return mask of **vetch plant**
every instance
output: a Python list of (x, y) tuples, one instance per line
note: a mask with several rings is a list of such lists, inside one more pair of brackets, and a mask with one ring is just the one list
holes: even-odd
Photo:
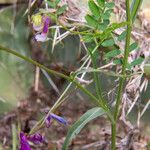
[(36, 41), (39, 41), (44, 42), (48, 40), (47, 36), (48, 34), (49, 29), (48, 29), (51, 22), (51, 21), (50, 17), (43, 15), (44, 16), (38, 15), (33, 15), (32, 18), (33, 29), (36, 31), (40, 32), (36, 34), (35, 37)]
[(55, 114), (51, 114), (46, 118), (45, 125), (46, 123), (46, 127), (50, 127), (50, 126), (52, 119), (54, 119), (61, 123), (62, 124), (67, 125), (68, 124), (66, 120), (63, 118)]
[(33, 135), (28, 135), (30, 136), (25, 135), (22, 131), (20, 134), (20, 150), (31, 150), (29, 143), (29, 141), (34, 142), (32, 143), (38, 144), (42, 142), (43, 141), (43, 137), (39, 134), (37, 133)]
[[(84, 28), (70, 24), (70, 26), (65, 26), (59, 21), (59, 17), (64, 14), (67, 9), (67, 5), (60, 5), (61, 1), (57, 0), (53, 1), (48, 0), (43, 2), (47, 6), (44, 10), (40, 8), (38, 13), (32, 15), (32, 22), (33, 28), (36, 33), (35, 38), (37, 42), (48, 42), (49, 29), (52, 21), (54, 22), (57, 27), (59, 26), (71, 34), (79, 35), (81, 42), (86, 48), (87, 52), (87, 56), (84, 62), (81, 66), (77, 71), (73, 72), (68, 76), (59, 72), (50, 69), (39, 63), (16, 52), (12, 50), (2, 46), (0, 46), (0, 50), (7, 52), (16, 56), (26, 61), (35, 65), (51, 74), (58, 76), (65, 79), (70, 82), (68, 86), (49, 111), (31, 130), (29, 134), (26, 134), (22, 132), (20, 134), (20, 150), (29, 150), (31, 149), (28, 141), (31, 141), (37, 144), (43, 141), (43, 137), (37, 132), (45, 126), (50, 128), (51, 121), (55, 120), (59, 122), (64, 125), (68, 125), (67, 121), (63, 118), (54, 114), (57, 108), (64, 102), (66, 94), (74, 83), (75, 89), (78, 88), (83, 92), (90, 97), (91, 101), (95, 106), (89, 110), (78, 119), (70, 128), (67, 135), (62, 148), (63, 150), (67, 150), (69, 145), (72, 140), (85, 126), (89, 122), (94, 119), (103, 115), (107, 116), (107, 118), (111, 125), (111, 149), (116, 150), (116, 132), (117, 124), (119, 116), (123, 93), (124, 85), (127, 78), (132, 76), (132, 68), (143, 63), (144, 59), (141, 57), (137, 58), (129, 64), (128, 60), (131, 52), (135, 51), (137, 47), (136, 43), (131, 43), (131, 33), (134, 21), (142, 1), (136, 0), (132, 0), (132, 3), (128, 0), (125, 1), (126, 7), (126, 21), (119, 23), (112, 23), (110, 20), (111, 14), (113, 13), (113, 9), (115, 5), (113, 2), (107, 2), (103, 0), (89, 0), (88, 4), (90, 11), (85, 17), (86, 23), (84, 24)], [(108, 101), (104, 95), (101, 83), (101, 78), (100, 74), (101, 72), (110, 76), (115, 76), (119, 78), (117, 94), (113, 103)], [(92, 78), (94, 82), (96, 94), (95, 95), (84, 86), (82, 85), (81, 81), (87, 73), (92, 73)], [(108, 49), (100, 53), (104, 53), (103, 59), (105, 63), (105, 67), (112, 66), (119, 66), (120, 71), (117, 75), (114, 71), (106, 70), (103, 66), (99, 67), (99, 57), (98, 50), (101, 49)], [(115, 30), (119, 28), (124, 28), (124, 31), (118, 36), (114, 35)], [(125, 40), (125, 46), (122, 50), (116, 42)], [(56, 39), (57, 34), (54, 34), (54, 38)], [(92, 64), (88, 65), (91, 60)], [(77, 30), (71, 30), (72, 28)], [(109, 49), (110, 47), (114, 49)], [(53, 30), (52, 28), (49, 30)]]

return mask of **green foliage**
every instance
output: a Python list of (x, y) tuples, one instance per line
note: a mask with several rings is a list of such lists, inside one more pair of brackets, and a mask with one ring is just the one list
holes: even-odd
[(138, 48), (138, 44), (139, 43), (135, 42), (131, 44), (129, 48), (129, 51), (132, 52), (132, 51), (137, 49)]
[(122, 41), (125, 40), (127, 32), (126, 31), (126, 30), (122, 32), (118, 37), (118, 41)]
[(101, 10), (93, 0), (89, 0), (88, 4), (92, 14), (93, 14), (96, 19), (99, 19), (100, 18), (100, 14)]
[(107, 38), (112, 37), (112, 35), (113, 31), (119, 28), (123, 27), (128, 23), (125, 22), (121, 22), (123, 23), (113, 23), (108, 26), (103, 32), (101, 35), (100, 39), (102, 40), (106, 40)]
[(94, 36), (90, 35), (84, 35), (86, 36), (82, 36), (82, 40), (87, 43), (92, 42), (93, 42), (93, 40)]
[(144, 0), (132, 0), (131, 8), (130, 9), (132, 22), (134, 22), (137, 15), (137, 13), (143, 1)]
[(47, 1), (49, 7), (55, 8), (56, 7), (56, 3), (55, 3), (52, 1)]
[(88, 25), (96, 28), (97, 29), (102, 30), (100, 31), (104, 31), (109, 24), (110, 22), (110, 18), (111, 14), (113, 11), (112, 12), (113, 6), (113, 4), (111, 3), (106, 2), (103, 0), (97, 0), (97, 3), (94, 2), (94, 0), (89, 0), (88, 4), (89, 6), (90, 12), (91, 10), (91, 15), (87, 15), (85, 18), (87, 22)]
[(113, 50), (111, 50), (111, 51), (105, 54), (105, 58), (107, 59), (111, 58), (115, 58), (117, 55), (121, 54), (121, 51), (117, 49)]
[(97, 0), (98, 5), (102, 8), (103, 8), (105, 4), (105, 0)]
[(139, 65), (144, 61), (144, 58), (140, 57), (136, 59), (129, 64), (128, 63), (128, 67), (129, 69), (134, 66)]
[(108, 9), (112, 9), (115, 5), (114, 2), (107, 2), (105, 5), (105, 7), (110, 8)]
[(105, 31), (105, 30), (109, 24), (111, 22), (108, 20), (103, 20), (103, 23), (100, 23), (98, 27), (98, 29), (102, 30), (100, 31)]
[(59, 4), (61, 0), (52, 0), (54, 1), (48, 0), (47, 2), (50, 7), (55, 8), (56, 8), (58, 4)]
[(80, 131), (84, 128), (87, 123), (96, 118), (105, 114), (106, 113), (103, 109), (99, 107), (94, 107), (96, 108), (93, 108), (89, 110), (84, 114), (80, 117), (78, 121), (73, 124), (75, 125), (72, 125), (72, 126), (69, 130), (66, 138), (64, 142), (62, 150), (67, 150), (69, 145), (73, 138), (75, 138), (76, 135), (79, 134)]
[(104, 47), (106, 47), (113, 46), (115, 42), (114, 41), (113, 39), (107, 39), (109, 40), (105, 40), (101, 45)]
[(98, 22), (94, 19), (95, 18), (90, 15), (86, 15), (85, 18), (89, 26), (90, 24), (91, 27), (98, 28), (98, 24), (99, 26)]
[[(56, 14), (54, 15), (59, 15), (63, 14), (66, 10), (67, 9), (67, 5), (64, 5), (60, 7), (59, 4), (61, 0), (53, 0), (55, 1), (48, 0), (47, 2), (49, 7), (50, 7), (56, 10)], [(52, 13), (51, 15), (53, 16)]]
[(58, 5), (61, 0), (55, 0), (56, 5)]
[(114, 58), (113, 63), (116, 65), (122, 65), (123, 63), (123, 59), (119, 58), (115, 59)]
[(62, 7), (58, 8), (56, 13), (59, 15), (63, 14), (66, 10), (67, 6), (68, 5), (63, 5)]
[(111, 10), (107, 10), (101, 15), (103, 16), (101, 16), (103, 20), (109, 20), (110, 16), (112, 12)]

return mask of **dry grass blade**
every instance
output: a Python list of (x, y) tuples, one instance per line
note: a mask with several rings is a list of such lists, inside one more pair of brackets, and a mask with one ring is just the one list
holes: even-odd
[(72, 29), (71, 27), (70, 31), (66, 31), (66, 32), (62, 34), (58, 37), (56, 38), (57, 42), (56, 40), (55, 44), (56, 45), (69, 35), (70, 35), (70, 32), (71, 30), (72, 32), (75, 28), (74, 26)]
[(56, 85), (53, 81), (45, 70), (41, 69), (42, 71), (42, 72), (49, 82), (50, 84), (56, 92), (56, 93), (60, 94), (60, 92)]
[[(23, 16), (25, 16), (29, 11), (29, 9), (33, 6), (37, 0), (33, 0), (31, 3), (31, 6), (29, 3), (30, 8), (29, 8), (27, 9), (26, 10)], [(32, 0), (30, 0), (30, 1), (31, 1)]]
[(142, 117), (148, 108), (150, 104), (150, 98), (147, 103), (143, 109), (141, 113), (140, 118)]
[(53, 53), (56, 43), (58, 31), (58, 28), (56, 27), (54, 36), (52, 46), (52, 53)]
[(1, 97), (0, 96), (0, 101), (1, 101), (5, 103), (7, 101)]

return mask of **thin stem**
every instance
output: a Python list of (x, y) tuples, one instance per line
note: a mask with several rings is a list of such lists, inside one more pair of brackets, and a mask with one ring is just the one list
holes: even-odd
[(134, 22), (137, 15), (137, 13), (143, 1), (144, 0), (132, 0), (131, 9), (131, 16), (132, 22)]
[(112, 124), (111, 125), (111, 132), (112, 136), (111, 143), (111, 150), (116, 150), (116, 123)]
[[(99, 73), (95, 72), (93, 72), (94, 79), (96, 91), (98, 97), (101, 101), (103, 99), (102, 96), (101, 88), (100, 83), (99, 77)], [(93, 67), (94, 69), (98, 69), (97, 68), (96, 57), (95, 59), (94, 54), (91, 53), (89, 49), (89, 53), (92, 61)], [(96, 48), (97, 50), (97, 45)], [(94, 48), (94, 50), (95, 50), (95, 49)]]
[(116, 121), (118, 116), (119, 110), (118, 112), (119, 108), (119, 107), (121, 100), (123, 88), (123, 85), (126, 78), (125, 75), (126, 77), (126, 69), (128, 62), (129, 50), (130, 44), (130, 40), (132, 28), (131, 19), (130, 13), (130, 9), (129, 0), (126, 0), (126, 6), (127, 22), (128, 22), (127, 27), (126, 43), (125, 46), (124, 57), (122, 70), (122, 74), (124, 77), (125, 78), (120, 78), (119, 83), (118, 92), (116, 104), (116, 107), (114, 117)]
[(68, 76), (58, 72), (50, 69), (39, 63), (33, 60), (18, 53), (14, 51), (9, 49), (10, 48), (7, 48), (0, 46), (0, 50), (2, 50), (6, 52), (10, 53), (22, 59), (35, 65), (43, 69), (49, 73), (52, 74), (56, 75), (65, 79), (69, 81), (70, 82), (74, 83), (76, 86), (90, 97), (98, 104), (99, 104), (97, 98), (91, 93), (76, 81), (75, 82), (74, 78)]
[[(126, 74), (126, 69), (128, 61), (129, 52), (130, 40), (132, 28), (132, 23), (130, 11), (130, 3), (129, 1), (131, 0), (126, 0), (126, 8), (127, 22), (128, 22), (127, 26), (127, 30), (126, 41), (125, 46), (124, 57), (122, 69), (122, 75), (125, 76)], [(116, 150), (116, 124), (118, 119), (119, 109), (121, 101), (123, 89), (124, 82), (126, 79), (126, 77), (122, 78), (120, 78), (119, 83), (117, 98), (115, 107), (114, 118), (115, 124), (112, 124), (112, 150)]]
[[(103, 108), (105, 112), (106, 110), (107, 114), (107, 115), (110, 121), (113, 122), (114, 122), (113, 118), (110, 112), (110, 111), (106, 105), (101, 104), (97, 98), (85, 88), (76, 81), (74, 77), (70, 77), (56, 71), (52, 70), (37, 62), (33, 60), (18, 53), (8, 48), (6, 48), (2, 46), (0, 46), (0, 50), (7, 52), (16, 56), (20, 58), (37, 66), (43, 69), (49, 73), (52, 74), (56, 75), (63, 78), (76, 85), (76, 87), (77, 87), (91, 98), (97, 105), (98, 106)], [(33, 129), (32, 132), (42, 127), (43, 122), (44, 118), (42, 119), (41, 119)], [(57, 105), (59, 103), (58, 101)], [(50, 110), (49, 114), (51, 112)], [(55, 106), (57, 106), (56, 104)]]

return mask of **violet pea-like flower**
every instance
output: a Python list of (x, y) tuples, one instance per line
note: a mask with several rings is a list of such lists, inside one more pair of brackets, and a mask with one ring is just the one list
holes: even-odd
[(26, 136), (22, 131), (20, 134), (20, 150), (31, 150), (31, 149)]
[(20, 134), (20, 150), (31, 150), (29, 143), (29, 141), (30, 141), (36, 144), (41, 144), (39, 143), (43, 142), (43, 138), (44, 140), (43, 136), (42, 136), (38, 133), (36, 133), (32, 135), (27, 135), (29, 136), (25, 135), (22, 131)]
[(46, 127), (50, 127), (51, 121), (53, 119), (57, 121), (62, 124), (67, 125), (68, 124), (66, 120), (64, 118), (52, 113), (46, 118), (45, 123)]
[(49, 29), (48, 29), (51, 22), (51, 20), (49, 16), (42, 15), (44, 16), (38, 15), (33, 15), (32, 18), (33, 28), (34, 30), (40, 32), (36, 34), (35, 37), (36, 41), (44, 42), (48, 40), (47, 36), (49, 31)]
[(28, 140), (36, 144), (41, 144), (39, 143), (43, 142), (43, 136), (38, 133), (28, 136)]

